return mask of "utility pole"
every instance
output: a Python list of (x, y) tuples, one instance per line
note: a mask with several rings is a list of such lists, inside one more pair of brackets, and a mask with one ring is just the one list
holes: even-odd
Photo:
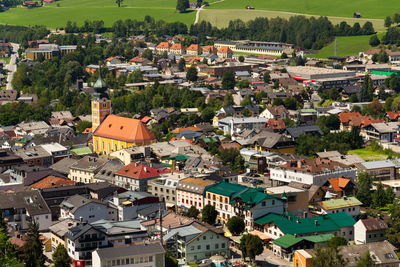
[(161, 208), (162, 202), (159, 202), (159, 219), (160, 235), (160, 240), (162, 246), (163, 244), (163, 236), (162, 221), (162, 212)]

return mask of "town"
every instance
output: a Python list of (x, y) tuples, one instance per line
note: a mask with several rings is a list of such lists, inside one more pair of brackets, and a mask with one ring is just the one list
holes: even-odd
[[(49, 30), (39, 27), (4, 26), (9, 34), (0, 33), (0, 151), (0, 266), (106, 267), (117, 266), (284, 266), (303, 267), (336, 266), (400, 266), (400, 108), (400, 54), (392, 40), (399, 30), (389, 28), (384, 38), (372, 35), (373, 47), (353, 55), (323, 59), (312, 57), (306, 45), (281, 41), (225, 40), (204, 35), (211, 30), (191, 27), (198, 35), (182, 34), (179, 23), (167, 23), (163, 26), (149, 16), (145, 22), (121, 21), (105, 32), (103, 23), (88, 21), (85, 31), (70, 22), (65, 29)], [(165, 26), (166, 35), (147, 29)], [(372, 31), (368, 22), (361, 28), (366, 35)], [(134, 28), (140, 28), (143, 34), (134, 34)]]

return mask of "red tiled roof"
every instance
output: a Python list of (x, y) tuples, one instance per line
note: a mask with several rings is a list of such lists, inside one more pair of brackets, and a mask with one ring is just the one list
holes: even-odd
[(162, 42), (158, 44), (157, 47), (158, 48), (169, 48), (170, 46), (171, 45), (167, 42)]
[(398, 120), (398, 119), (400, 116), (400, 111), (388, 111), (386, 114), (389, 119), (392, 120)]
[(74, 181), (64, 178), (52, 176), (49, 176), (31, 185), (31, 188), (38, 189), (50, 188), (69, 185), (74, 185), (75, 183)]
[(235, 142), (231, 142), (233, 143), (229, 143), (221, 144), (219, 147), (220, 150), (231, 149), (238, 149), (240, 148), (240, 144), (239, 144)]
[(197, 127), (193, 126), (191, 126), (187, 127), (177, 128), (172, 131), (172, 133), (180, 133), (184, 131), (201, 131), (201, 129)]
[(222, 47), (220, 48), (219, 48), (218, 52), (225, 53), (230, 53), (233, 51), (228, 47)]
[(356, 117), (360, 117), (362, 115), (358, 112), (344, 112), (339, 114), (339, 119), (341, 123), (347, 123)]
[(149, 178), (158, 177), (163, 173), (167, 173), (171, 171), (167, 170), (162, 170), (152, 167), (141, 164), (137, 164), (136, 162), (133, 162), (123, 167), (120, 170), (115, 173), (115, 175), (118, 175), (134, 179), (142, 179)]
[(217, 51), (217, 50), (214, 46), (210, 45), (208, 46), (206, 46), (202, 48), (203, 52), (214, 53), (218, 52)]
[(172, 50), (180, 50), (184, 49), (184, 46), (183, 45), (179, 43), (177, 43), (173, 44), (170, 48)]
[(332, 187), (332, 188), (335, 192), (339, 192), (344, 191), (341, 189), (345, 188), (350, 181), (351, 180), (346, 178), (340, 177), (335, 177), (337, 178), (332, 178), (328, 179), (328, 181)]
[(286, 127), (285, 123), (282, 118), (281, 120), (280, 118), (278, 119), (269, 119), (266, 124), (266, 128), (268, 128), (272, 129), (277, 130), (285, 129)]
[(149, 116), (144, 116), (140, 121), (143, 123), (147, 124), (152, 118)]
[(191, 44), (187, 49), (187, 50), (192, 51), (198, 51), (200, 48), (201, 47), (197, 44)]
[(140, 120), (112, 115), (108, 115), (105, 119), (94, 132), (94, 136), (96, 136), (129, 142), (136, 142), (151, 141), (156, 140), (154, 136)]

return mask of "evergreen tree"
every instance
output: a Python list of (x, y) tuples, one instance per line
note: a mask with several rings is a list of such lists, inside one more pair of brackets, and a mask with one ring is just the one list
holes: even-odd
[(361, 201), (364, 205), (369, 206), (371, 205), (372, 201), (371, 193), (372, 183), (373, 179), (372, 178), (369, 174), (365, 172), (361, 172), (358, 176), (357, 182), (356, 193), (355, 195), (357, 199)]
[(72, 263), (72, 261), (68, 254), (67, 250), (66, 249), (63, 245), (59, 244), (56, 248), (52, 255), (53, 263), (54, 263), (54, 267), (70, 267)]
[(28, 267), (43, 267), (45, 262), (45, 257), (43, 253), (43, 245), (40, 239), (39, 229), (39, 225), (35, 222), (31, 222), (33, 223), (29, 223), (26, 242), (23, 248), (25, 254), (24, 257), (25, 266)]
[(236, 83), (235, 79), (235, 75), (234, 72), (230, 71), (229, 72), (225, 72), (222, 77), (222, 89), (234, 89)]
[(383, 187), (382, 183), (379, 183), (376, 188), (376, 189), (372, 195), (372, 204), (374, 208), (384, 207), (386, 204), (386, 193)]
[(345, 267), (347, 264), (346, 260), (340, 255), (339, 250), (338, 248), (334, 248), (328, 247), (330, 248), (316, 248), (315, 251), (315, 255), (312, 259), (312, 266), (315, 267), (333, 267), (331, 266), (340, 267)]
[(195, 206), (191, 206), (188, 211), (187, 211), (185, 215), (188, 217), (195, 218), (197, 218), (200, 213), (200, 212)]
[(215, 224), (218, 213), (215, 208), (214, 206), (208, 204), (203, 207), (202, 214), (202, 221), (207, 223), (211, 225)]
[(186, 62), (184, 58), (181, 58), (178, 63), (178, 69), (181, 73), (182, 72), (185, 70)]
[(377, 35), (375, 34), (373, 35), (372, 35), (369, 41), (369, 44), (374, 47), (378, 46), (379, 44), (380, 46), (380, 41)]
[(239, 247), (242, 253), (243, 258), (246, 259), (247, 257), (251, 260), (254, 261), (257, 255), (260, 255), (263, 251), (264, 246), (263, 245), (262, 240), (257, 236), (249, 234), (244, 234), (246, 235), (243, 235), (240, 242)]
[(121, 7), (121, 5), (123, 2), (123, 0), (116, 0), (116, 4), (119, 6), (117, 7)]
[(373, 96), (373, 84), (370, 75), (365, 75), (364, 80), (360, 93), (360, 101), (364, 102), (368, 102), (372, 100)]
[(229, 106), (234, 105), (234, 100), (232, 95), (233, 94), (229, 92), (227, 93), (226, 93), (224, 97), (224, 101), (223, 103), (224, 107), (225, 107)]
[(198, 73), (196, 68), (192, 66), (193, 67), (190, 67), (187, 71), (186, 75), (186, 79), (193, 82), (197, 81), (198, 77)]
[(400, 247), (400, 205), (397, 201), (391, 206), (389, 214), (391, 215), (388, 222), (387, 221), (388, 227), (388, 228), (386, 232), (386, 237), (389, 242), (396, 247)]
[(328, 243), (328, 246), (332, 248), (338, 248), (340, 246), (344, 246), (348, 244), (347, 240), (344, 238), (339, 236), (335, 236), (331, 238)]
[(392, 20), (390, 16), (387, 16), (384, 21), (384, 26), (386, 27), (390, 27), (392, 24)]
[(267, 72), (264, 72), (263, 77), (263, 81), (266, 83), (270, 83), (271, 79), (270, 74), (267, 70)]

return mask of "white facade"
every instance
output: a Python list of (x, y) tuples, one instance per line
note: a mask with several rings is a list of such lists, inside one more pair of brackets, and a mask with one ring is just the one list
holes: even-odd
[(39, 231), (48, 230), (49, 226), (53, 225), (52, 224), (51, 213), (47, 214), (44, 214), (32, 216), (32, 220), (39, 224)]
[(362, 244), (364, 244), (374, 242), (378, 242), (386, 240), (385, 233), (385, 229), (383, 229), (372, 231), (368, 231), (362, 221), (363, 220), (358, 220), (356, 224), (354, 226), (354, 240), (357, 245)]
[(360, 215), (360, 206), (353, 206), (351, 207), (346, 207), (331, 209), (323, 209), (321, 206), (321, 210), (322, 214), (336, 213), (341, 212), (346, 212), (353, 217)]
[(94, 183), (95, 181), (94, 176), (95, 176), (94, 172), (90, 171), (85, 171), (78, 169), (70, 169), (68, 176), (69, 179), (75, 181), (75, 182), (88, 183)]
[(329, 171), (322, 172), (318, 173), (302, 172), (293, 170), (280, 168), (270, 168), (270, 180), (280, 181), (285, 183), (289, 183), (293, 181), (311, 185), (317, 185), (322, 186), (329, 178), (342, 177), (347, 177), (355, 180), (356, 174), (356, 169), (349, 169), (351, 168), (344, 169), (340, 169)]
[(203, 209), (204, 203), (203, 195), (201, 194), (194, 193), (192, 192), (184, 191), (177, 189), (176, 192), (177, 196), (176, 198), (178, 207), (183, 207), (188, 209), (192, 206), (196, 207), (197, 209), (201, 211)]
[(95, 202), (90, 202), (78, 208), (74, 212), (70, 212), (68, 209), (61, 207), (60, 218), (63, 219), (69, 218), (79, 220), (81, 219), (86, 222), (91, 223), (102, 219), (116, 221), (118, 220), (118, 214), (117, 209), (109, 206), (108, 205)]

